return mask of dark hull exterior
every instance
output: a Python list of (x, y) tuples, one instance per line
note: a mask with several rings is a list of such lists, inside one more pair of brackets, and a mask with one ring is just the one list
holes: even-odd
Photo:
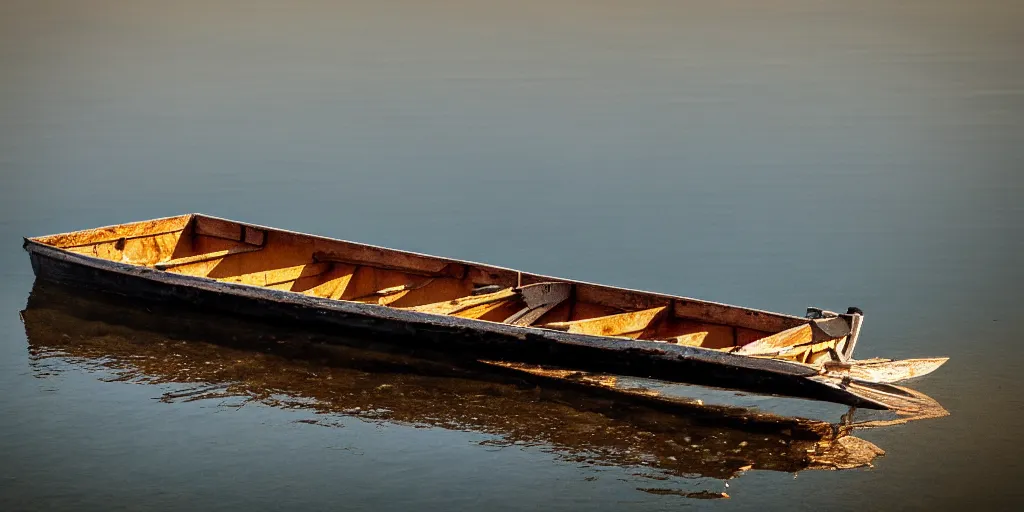
[(35, 276), (42, 280), (145, 300), (184, 304), (197, 308), (282, 322), (293, 322), (358, 336), (371, 336), (392, 343), (402, 343), (414, 348), (430, 349), (469, 358), (501, 359), (742, 390), (746, 391), (836, 402), (857, 407), (884, 409), (886, 405), (845, 390), (842, 385), (810, 379), (819, 374), (814, 368), (785, 361), (734, 355), (697, 347), (602, 337), (406, 311), (375, 305), (332, 300), (289, 292), (160, 271), (76, 254), (27, 239), (23, 247), (29, 252)]

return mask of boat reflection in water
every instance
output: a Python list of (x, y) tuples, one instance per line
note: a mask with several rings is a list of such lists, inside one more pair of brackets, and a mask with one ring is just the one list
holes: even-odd
[[(22, 313), (33, 363), (42, 374), (55, 358), (85, 369), (114, 374), (116, 380), (158, 384), (184, 383), (190, 386), (162, 395), (165, 402), (232, 398), (231, 404), (254, 402), (281, 407), (301, 407), (324, 414), (316, 422), (327, 425), (339, 415), (400, 424), (431, 426), (493, 434), (492, 443), (537, 445), (569, 459), (590, 464), (640, 467), (666, 475), (696, 475), (725, 480), (751, 469), (794, 472), (811, 469), (844, 469), (866, 466), (884, 452), (871, 443), (849, 434), (857, 425), (783, 417), (740, 408), (706, 406), (694, 401), (671, 401), (640, 390), (614, 389), (614, 377), (522, 368), (516, 365), (454, 360), (440, 354), (391, 349), (384, 339), (338, 337), (327, 333), (153, 305), (143, 307), (120, 299), (37, 282)], [(726, 497), (722, 492), (679, 493), (693, 497)], [(656, 493), (675, 493), (669, 489), (641, 489)]]

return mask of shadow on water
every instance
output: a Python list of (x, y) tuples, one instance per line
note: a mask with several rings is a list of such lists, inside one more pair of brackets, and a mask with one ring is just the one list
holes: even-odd
[[(785, 417), (734, 407), (705, 406), (692, 403), (665, 403), (564, 380), (546, 378), (452, 359), (446, 355), (394, 350), (383, 340), (369, 338), (351, 339), (316, 331), (268, 324), (157, 305), (144, 306), (115, 297), (84, 292), (37, 281), (22, 314), (36, 377), (45, 378), (65, 365), (99, 373), (107, 380), (154, 384), (187, 384), (161, 396), (167, 402), (218, 400), (222, 407), (241, 407), (250, 403), (316, 411), (319, 419), (302, 421), (327, 426), (340, 425), (340, 417), (356, 417), (369, 421), (470, 431), (494, 435), (486, 445), (533, 445), (580, 463), (642, 469), (645, 475), (660, 481), (675, 476), (731, 479), (751, 469), (791, 472), (816, 469), (846, 469), (867, 466), (884, 451), (869, 442), (850, 435), (851, 428), (820, 421)], [(679, 491), (674, 489), (640, 488), (645, 492), (681, 494), (693, 498), (726, 497), (725, 493)]]

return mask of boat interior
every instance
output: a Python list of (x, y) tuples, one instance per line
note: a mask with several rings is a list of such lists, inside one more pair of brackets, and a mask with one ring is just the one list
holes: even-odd
[(78, 254), (185, 275), (310, 295), (333, 300), (358, 302), (433, 314), (559, 330), (565, 332), (679, 344), (816, 365), (835, 359), (836, 351), (842, 351), (848, 333), (830, 334), (817, 328), (807, 319), (700, 301), (546, 277), (503, 268), (417, 254), (256, 226), (195, 214), (35, 238), (31, 240)]

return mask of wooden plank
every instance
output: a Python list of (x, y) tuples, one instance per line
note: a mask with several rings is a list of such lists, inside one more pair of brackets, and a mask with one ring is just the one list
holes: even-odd
[[(374, 294), (380, 290), (401, 286), (411, 285), (422, 281), (424, 277), (386, 269), (381, 269), (369, 266), (358, 266), (352, 278), (348, 283), (342, 295), (336, 298), (341, 300), (377, 303), (380, 297)], [(341, 266), (342, 263), (333, 262)]]
[(375, 302), (382, 305), (386, 304), (391, 300), (396, 300), (411, 291), (425, 286), (432, 282), (435, 278), (421, 278), (418, 282), (410, 281), (397, 285), (391, 286), (370, 292), (363, 295), (351, 297), (348, 300), (358, 301), (368, 303)]
[(550, 311), (559, 305), (559, 303), (552, 303), (535, 307), (528, 306), (520, 310), (513, 315), (505, 319), (503, 322), (508, 324), (522, 326), (529, 326), (531, 325)]
[(417, 276), (418, 281), (399, 284), (347, 299), (367, 303), (377, 302), (377, 304), (395, 307), (411, 307), (426, 304), (448, 301), (469, 295), (473, 289), (473, 285), (463, 280), (451, 278), (425, 278)]
[(242, 223), (200, 216), (197, 216), (193, 224), (193, 232), (204, 236), (227, 240), (231, 240), (255, 246), (261, 246), (266, 244), (266, 231)]
[(673, 312), (675, 317), (696, 319), (701, 321), (775, 333), (806, 323), (806, 319), (792, 317), (766, 312), (725, 305), (685, 299), (676, 299), (673, 303)]
[(336, 300), (342, 296), (357, 271), (357, 267), (349, 265), (339, 264), (335, 263), (332, 269), (328, 271), (325, 275), (321, 277), (322, 282), (304, 292), (308, 294)]
[(106, 241), (98, 243), (67, 248), (66, 250), (74, 253), (86, 255), (111, 261), (121, 261), (123, 253), (122, 250), (118, 249), (116, 241)]
[(777, 332), (807, 321), (799, 318), (744, 308), (689, 299), (675, 299), (645, 292), (618, 289), (600, 285), (586, 284), (577, 284), (577, 300), (616, 308), (622, 310), (648, 309), (672, 303), (673, 315), (680, 318), (689, 318), (707, 323), (727, 325), (768, 332)]
[(576, 301), (573, 297), (558, 305), (533, 323), (532, 325), (541, 325), (560, 322), (566, 322), (619, 314), (625, 312), (608, 306)]
[(466, 266), (444, 260), (399, 252), (388, 249), (352, 244), (344, 244), (348, 246), (342, 251), (316, 251), (313, 255), (314, 261), (327, 262), (336, 262), (375, 267), (381, 269), (394, 270), (426, 276), (432, 276), (464, 277), (466, 273)]
[(782, 350), (791, 347), (810, 343), (814, 341), (814, 330), (809, 322), (760, 339), (739, 348), (734, 353), (742, 355), (765, 355), (776, 354)]
[(123, 245), (121, 261), (128, 263), (142, 265), (152, 265), (173, 255), (177, 247), (182, 231), (126, 239)]
[(605, 316), (615, 315), (626, 312), (626, 311), (608, 306), (575, 300), (569, 301), (569, 306), (570, 317), (568, 321), (575, 321)]
[(556, 306), (536, 320), (530, 325), (537, 325), (558, 322), (564, 322), (572, 319), (573, 300), (569, 299)]
[(807, 350), (797, 358), (802, 362), (816, 363), (822, 360), (833, 359), (828, 355), (829, 349), (836, 349), (838, 344), (851, 332), (849, 323), (843, 317), (832, 317), (819, 319), (808, 320), (806, 324), (800, 325), (762, 338), (744, 345), (733, 353), (743, 355), (761, 356), (774, 355), (791, 359), (797, 356), (800, 351), (795, 349), (801, 346)]
[(492, 267), (484, 265), (475, 265), (468, 267), (465, 278), (466, 280), (479, 285), (498, 285), (502, 287), (516, 287), (518, 278), (516, 271)]
[(356, 270), (354, 266), (335, 263), (330, 263), (330, 268), (322, 274), (296, 280), (290, 291), (300, 292), (309, 295), (326, 298), (336, 298), (334, 295), (340, 296), (344, 291)]
[(546, 282), (524, 286), (519, 289), (519, 293), (526, 304), (530, 307), (538, 307), (551, 304), (557, 304), (569, 298), (573, 285), (568, 283), (554, 282)]
[(58, 234), (34, 238), (32, 240), (44, 244), (66, 249), (107, 242), (114, 242), (122, 238), (133, 238), (173, 232), (179, 232), (185, 229), (191, 216), (186, 215), (175, 217), (122, 224), (68, 233)]
[[(510, 287), (490, 293), (475, 295), (467, 295), (472, 292), (471, 284), (461, 281), (457, 285), (463, 287), (464, 296), (420, 305), (405, 306), (395, 305), (419, 312), (448, 315), (473, 307), (498, 301), (503, 301), (514, 297), (530, 309), (564, 301), (570, 295), (571, 285), (564, 283), (541, 283), (528, 285), (518, 289)], [(445, 292), (459, 291), (457, 287)], [(512, 310), (509, 315), (517, 312)]]
[(843, 337), (786, 348), (776, 353), (762, 354), (756, 356), (767, 356), (776, 359), (788, 360), (817, 366), (837, 359), (837, 355), (836, 347), (846, 338)]
[(513, 325), (528, 326), (568, 299), (572, 292), (573, 285), (566, 283), (542, 283), (528, 286), (521, 289), (521, 295), (527, 306), (515, 314), (505, 319), (504, 322)]
[(839, 338), (851, 334), (851, 326), (847, 319), (841, 316), (834, 317), (811, 319), (810, 322), (815, 331), (815, 337), (818, 339), (830, 339)]
[(237, 241), (248, 244), (261, 246), (265, 244), (266, 240), (266, 233), (262, 230), (236, 222), (200, 216), (197, 216), (194, 221), (193, 230), (195, 234)]
[(441, 315), (450, 315), (477, 306), (506, 300), (518, 296), (518, 294), (513, 288), (507, 288), (500, 291), (488, 294), (464, 297), (458, 299), (412, 307), (406, 309), (417, 312)]
[(636, 337), (653, 322), (666, 313), (667, 307), (663, 306), (644, 310), (575, 321), (551, 323), (543, 325), (541, 327), (569, 332), (569, 333), (602, 336), (617, 336)]
[[(240, 244), (236, 241), (207, 236), (190, 236), (185, 232), (179, 245), (169, 259), (176, 259), (229, 250), (236, 247), (249, 247)], [(218, 259), (201, 261), (175, 266), (172, 271), (182, 274), (213, 278), (222, 277), (244, 273), (241, 269), (241, 265), (236, 264), (238, 258)], [(222, 265), (230, 262), (233, 266), (232, 270)]]
[(663, 341), (683, 345), (715, 349), (727, 349), (735, 346), (737, 337), (736, 333), (737, 328), (725, 325), (713, 324), (690, 319), (667, 316), (664, 320), (653, 325), (641, 334), (640, 339), (656, 341)]
[(691, 321), (682, 321), (683, 328), (677, 330), (678, 334), (668, 339), (660, 336), (651, 339), (663, 339), (677, 344), (716, 349), (727, 349), (735, 346), (735, 340), (733, 328), (728, 326)]
[(586, 284), (576, 284), (576, 298), (579, 302), (596, 304), (611, 307), (623, 311), (634, 311), (654, 308), (669, 305), (671, 299), (652, 294), (612, 288), (600, 285)]
[(401, 292), (383, 298), (378, 302), (383, 305), (403, 308), (452, 300), (472, 294), (473, 289), (472, 283), (462, 279), (448, 278), (427, 278), (422, 285), (409, 288)]
[(947, 362), (949, 358), (923, 358), (921, 359), (858, 361), (852, 361), (848, 364), (836, 363), (824, 363), (828, 375), (848, 376), (861, 380), (878, 383), (893, 383), (929, 374), (937, 369)]
[(262, 271), (221, 278), (219, 280), (227, 282), (233, 282), (257, 286), (270, 286), (288, 283), (291, 283), (301, 278), (320, 276), (325, 273), (330, 269), (332, 264), (328, 263), (312, 263), (275, 269), (270, 269)]
[(736, 330), (736, 335), (735, 346), (742, 346), (772, 334), (761, 331), (737, 327)]
[(510, 298), (486, 304), (475, 306), (452, 314), (451, 316), (496, 322), (500, 322), (522, 307), (522, 303), (517, 296)]
[(218, 251), (210, 253), (205, 253), (179, 258), (169, 260), (155, 264), (154, 267), (159, 270), (166, 270), (170, 268), (196, 263), (222, 259), (229, 256), (246, 253), (260, 251), (262, 247), (246, 245), (241, 245), (225, 250)]
[(678, 335), (668, 339), (664, 340), (660, 337), (655, 340), (672, 342), (681, 345), (703, 347), (706, 342), (709, 342), (708, 338), (711, 333), (707, 330), (700, 330), (694, 332)]
[(127, 238), (121, 238), (114, 240), (99, 241), (95, 243), (65, 248), (68, 251), (114, 261), (136, 265), (151, 265), (169, 257), (174, 253), (182, 231), (151, 234)]

